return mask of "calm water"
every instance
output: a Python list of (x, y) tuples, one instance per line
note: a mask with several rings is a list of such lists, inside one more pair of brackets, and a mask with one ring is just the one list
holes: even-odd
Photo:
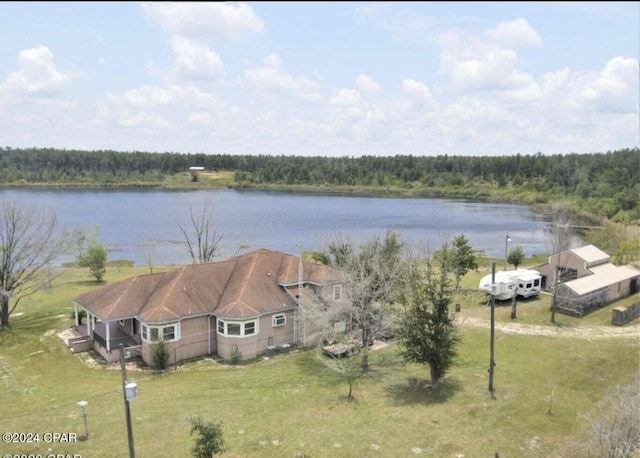
[(383, 236), (388, 229), (396, 229), (405, 241), (438, 247), (443, 237), (464, 234), (474, 249), (499, 258), (504, 258), (506, 234), (510, 233), (509, 249), (520, 244), (528, 255), (548, 252), (546, 229), (549, 219), (518, 205), (488, 203), (459, 200), (411, 198), (388, 198), (219, 189), (190, 191), (145, 190), (0, 190), (0, 200), (15, 200), (35, 203), (56, 211), (64, 226), (73, 229), (89, 229), (96, 224), (100, 226), (99, 239), (109, 250), (109, 259), (131, 259), (137, 264), (145, 264), (142, 247), (144, 241), (153, 241), (156, 247), (153, 263), (158, 264), (184, 264), (190, 259), (181, 244), (183, 238), (176, 223), (188, 224), (190, 207), (198, 217), (206, 204), (211, 205), (217, 232), (222, 235), (220, 258), (262, 247), (294, 253), (304, 250), (316, 250), (324, 248), (324, 242), (332, 233), (341, 232), (358, 241), (367, 241), (376, 235)]

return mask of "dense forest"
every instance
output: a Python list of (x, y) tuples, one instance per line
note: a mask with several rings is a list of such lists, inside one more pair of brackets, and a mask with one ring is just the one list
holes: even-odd
[(188, 173), (190, 166), (200, 166), (209, 171), (233, 172), (233, 187), (302, 187), (310, 189), (349, 189), (354, 190), (404, 192), (416, 195), (449, 195), (517, 201), (531, 203), (570, 199), (573, 209), (598, 218), (628, 221), (640, 220), (640, 148), (626, 149), (603, 153), (553, 155), (471, 156), (416, 156), (412, 155), (345, 157), (317, 157), (291, 156), (166, 153), (64, 150), (47, 148), (33, 148), (19, 149), (6, 147), (0, 150), (0, 186), (61, 185), (79, 186), (114, 185), (134, 185), (163, 186), (169, 176)]

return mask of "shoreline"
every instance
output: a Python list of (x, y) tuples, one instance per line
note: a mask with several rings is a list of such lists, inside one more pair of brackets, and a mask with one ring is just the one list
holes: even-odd
[[(462, 199), (476, 202), (513, 204), (523, 206), (535, 213), (553, 217), (558, 211), (546, 198), (524, 199), (517, 196), (496, 195), (489, 190), (480, 187), (473, 190), (413, 189), (341, 187), (307, 186), (278, 184), (257, 186), (244, 184), (225, 185), (199, 182), (193, 183), (189, 182), (181, 184), (167, 183), (50, 183), (43, 184), (25, 183), (0, 184), (0, 190), (102, 190), (106, 191), (129, 190), (188, 191), (192, 191), (212, 189), (231, 189), (241, 191), (253, 191), (333, 195), (366, 197), (391, 198)], [(578, 222), (592, 225), (603, 223), (598, 218), (591, 215), (585, 215), (567, 206), (560, 209), (570, 213)]]

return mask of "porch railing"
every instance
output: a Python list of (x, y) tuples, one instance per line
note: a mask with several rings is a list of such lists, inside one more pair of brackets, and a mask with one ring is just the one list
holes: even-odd
[(95, 342), (101, 347), (106, 349), (107, 347), (107, 340), (96, 332), (94, 330), (93, 337)]

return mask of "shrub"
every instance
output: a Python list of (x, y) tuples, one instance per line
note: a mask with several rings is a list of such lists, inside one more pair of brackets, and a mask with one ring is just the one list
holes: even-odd
[(170, 355), (169, 349), (167, 345), (164, 341), (158, 341), (150, 345), (151, 353), (152, 365), (153, 369), (161, 371), (167, 369), (169, 363)]
[[(85, 310), (78, 310), (77, 315), (78, 313), (79, 324), (82, 324), (83, 319), (87, 317), (86, 312)], [(71, 311), (69, 315), (71, 319), (75, 320), (76, 314), (75, 310), (73, 311)]]
[(221, 424), (209, 421), (205, 421), (198, 417), (191, 419), (191, 435), (197, 433), (192, 450), (193, 456), (197, 458), (210, 458), (214, 455), (226, 451), (225, 443), (223, 438)]

